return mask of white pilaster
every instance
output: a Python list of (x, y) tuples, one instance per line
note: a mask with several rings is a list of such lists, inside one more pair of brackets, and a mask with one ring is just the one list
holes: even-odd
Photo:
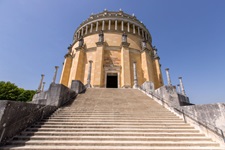
[(135, 34), (135, 25), (133, 23), (133, 34)]

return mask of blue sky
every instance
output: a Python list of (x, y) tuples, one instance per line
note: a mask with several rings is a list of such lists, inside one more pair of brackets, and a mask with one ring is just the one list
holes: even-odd
[(67, 51), (67, 47), (71, 44), (74, 32), (81, 22), (89, 17), (91, 13), (99, 13), (105, 9), (117, 11), (121, 8), (125, 12), (130, 14), (134, 13), (137, 18), (144, 23), (149, 30), (153, 39), (153, 43), (158, 49), (165, 84), (167, 84), (165, 72), (165, 68), (170, 68), (171, 80), (174, 85), (178, 85), (178, 77), (182, 76), (185, 89), (187, 94), (192, 102), (198, 104), (221, 102), (225, 102), (225, 4), (225, 0), (114, 0), (110, 1), (102, 0), (41, 0), (0, 0), (0, 80), (13, 82), (20, 87), (27, 89), (37, 89), (40, 79), (40, 74), (45, 74), (46, 88), (52, 80), (54, 72), (54, 65), (60, 66), (57, 82), (59, 79), (64, 59), (64, 55)]

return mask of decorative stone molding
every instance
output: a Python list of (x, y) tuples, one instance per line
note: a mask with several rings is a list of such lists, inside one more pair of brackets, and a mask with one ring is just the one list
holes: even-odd
[(131, 43), (123, 42), (121, 44), (122, 47), (128, 48), (130, 44)]
[(96, 42), (97, 47), (104, 46), (105, 44), (105, 42)]
[(113, 65), (108, 66), (104, 66), (104, 70), (107, 71), (119, 71), (120, 73), (121, 67), (122, 66), (116, 66), (112, 64)]
[[(76, 41), (81, 36), (86, 36), (90, 34), (93, 34), (99, 30), (99, 25), (101, 22), (101, 29), (107, 31), (114, 30), (118, 32), (124, 32), (125, 22), (127, 26), (126, 28), (127, 32), (133, 32), (133, 34), (137, 34), (139, 36), (141, 36), (151, 43), (152, 41), (151, 35), (145, 25), (137, 19), (134, 15), (130, 15), (125, 13), (122, 11), (117, 11), (119, 12), (113, 11), (103, 11), (103, 12), (96, 14), (92, 14), (88, 19), (81, 23), (81, 24), (76, 30), (74, 34), (74, 41)], [(111, 27), (114, 23), (115, 28), (111, 28)], [(93, 33), (93, 26), (95, 26), (95, 30)], [(135, 29), (136, 30), (139, 31), (136, 33)], [(84, 30), (86, 31), (84, 35)], [(90, 30), (87, 29), (91, 28), (90, 29)], [(140, 32), (141, 30), (141, 34)]]

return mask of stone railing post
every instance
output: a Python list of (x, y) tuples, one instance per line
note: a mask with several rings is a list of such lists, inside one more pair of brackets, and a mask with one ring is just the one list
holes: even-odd
[(57, 73), (59, 66), (55, 66), (55, 73), (54, 74), (52, 83), (55, 83), (56, 79)]
[(44, 74), (41, 74), (41, 78), (39, 86), (37, 90), (37, 92), (41, 92), (42, 85), (44, 77)]
[(167, 79), (168, 85), (168, 86), (172, 86), (172, 85), (169, 72), (169, 68), (164, 69), (166, 70)]
[(179, 79), (180, 83), (181, 93), (186, 96), (183, 84), (182, 79), (182, 77), (177, 78)]
[(180, 84), (177, 84), (177, 92), (180, 93), (181, 93), (180, 86)]

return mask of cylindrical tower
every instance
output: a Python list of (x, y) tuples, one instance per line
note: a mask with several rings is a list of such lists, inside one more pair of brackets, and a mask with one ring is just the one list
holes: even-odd
[[(150, 34), (145, 25), (141, 22), (133, 15), (126, 14), (121, 10), (117, 12), (104, 10), (104, 11), (98, 14), (93, 14), (76, 29), (73, 39), (73, 43), (68, 48), (68, 52), (65, 56), (65, 60), (61, 76), (60, 83), (70, 87), (72, 80), (79, 80), (85, 84), (87, 84), (87, 79), (91, 71), (90, 83), (92, 87), (111, 87), (126, 88), (133, 87), (134, 83), (134, 73), (133, 63), (136, 62), (136, 69), (138, 84), (139, 86), (146, 81), (150, 81), (154, 83), (156, 88), (157, 88), (163, 85), (161, 70), (158, 56), (157, 55), (156, 50), (152, 45), (152, 39)], [(92, 66), (90, 71), (89, 61), (92, 61)]]

